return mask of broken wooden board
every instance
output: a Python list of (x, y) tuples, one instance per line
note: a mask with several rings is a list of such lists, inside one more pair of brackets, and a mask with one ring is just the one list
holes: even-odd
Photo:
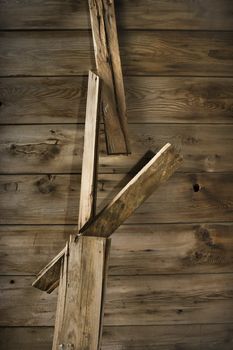
[(106, 258), (108, 255), (110, 246), (105, 238), (99, 237), (79, 237), (76, 242), (70, 242), (68, 248), (69, 253), (66, 257), (67, 262), (64, 266), (61, 276), (61, 289), (59, 286), (59, 293), (55, 327), (55, 335), (53, 345), (53, 350), (66, 348), (70, 343), (71, 349), (82, 350), (84, 349), (95, 350), (99, 349), (101, 336), (103, 313), (103, 307), (104, 293), (106, 282), (105, 280), (107, 275)]
[(180, 165), (182, 161), (182, 159), (176, 150), (168, 143), (158, 152), (116, 196), (94, 219), (92, 223), (84, 226), (80, 231), (81, 234), (87, 236), (97, 236), (108, 237), (140, 206), (153, 192), (155, 190), (169, 178)]
[(130, 153), (130, 148), (127, 129), (126, 108), (125, 96), (122, 72), (118, 41), (114, 4), (114, 0), (110, 1), (106, 0), (89, 0), (89, 5), (93, 40), (96, 64), (98, 74), (103, 82), (101, 102), (101, 110), (105, 126), (105, 132), (107, 147), (108, 154), (126, 154)]
[[(91, 223), (87, 223), (80, 231), (80, 234), (88, 236), (99, 236), (108, 237), (131, 215), (133, 211), (145, 201), (148, 196), (171, 176), (181, 163), (182, 159), (175, 149), (168, 143), (140, 170), (137, 174), (120, 192), (95, 218)], [(49, 269), (45, 268), (39, 275), (34, 286), (43, 290), (48, 292), (46, 285), (45, 284), (57, 286), (59, 279), (59, 273), (55, 274), (49, 273)], [(53, 277), (51, 282), (49, 279), (48, 274)]]

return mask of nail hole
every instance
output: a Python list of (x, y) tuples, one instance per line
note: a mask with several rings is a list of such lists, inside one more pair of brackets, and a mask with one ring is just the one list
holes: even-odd
[(2, 102), (0, 100), (0, 106), (2, 106)]
[(197, 183), (193, 185), (193, 191), (195, 192), (199, 192), (200, 188), (199, 183), (198, 185)]
[(10, 280), (10, 284), (14, 284), (16, 282), (14, 280)]

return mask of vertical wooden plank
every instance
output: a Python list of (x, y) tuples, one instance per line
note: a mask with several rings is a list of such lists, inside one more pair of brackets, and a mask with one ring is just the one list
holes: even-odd
[(99, 99), (100, 80), (98, 76), (89, 70), (88, 88), (86, 110), (85, 130), (84, 135), (84, 147), (82, 163), (81, 191), (80, 194), (79, 218), (78, 229), (79, 229), (85, 224), (95, 215), (96, 198), (96, 181), (98, 161), (98, 151), (99, 117), (98, 113)]
[(54, 334), (53, 339), (53, 348), (51, 349), (58, 349), (59, 343), (58, 345), (59, 340), (60, 332), (61, 331), (64, 314), (65, 306), (65, 302), (66, 298), (65, 297), (67, 282), (68, 257), (69, 255), (69, 246), (67, 242), (66, 246), (66, 250), (61, 263), (60, 274), (60, 279), (58, 292), (57, 307), (55, 322)]
[(106, 294), (107, 284), (108, 271), (110, 254), (111, 246), (111, 239), (109, 238), (107, 239), (106, 240), (105, 255), (104, 272), (103, 276), (102, 295), (101, 316), (100, 319), (99, 338), (98, 349), (99, 350), (101, 349), (102, 339), (103, 328), (104, 312), (105, 298)]
[(62, 291), (59, 295), (58, 314), (60, 314), (55, 320), (59, 322), (56, 326), (60, 327), (54, 338), (53, 350), (65, 349), (69, 346), (77, 350), (81, 350), (85, 349), (92, 350), (97, 350), (99, 345), (100, 334), (103, 305), (103, 291), (106, 267), (106, 239), (99, 237), (79, 237), (77, 240), (69, 243), (69, 252), (67, 270), (63, 280)]
[(130, 153), (130, 148), (127, 129), (126, 109), (125, 96), (122, 72), (117, 33), (114, 0), (89, 0), (89, 5), (94, 46), (96, 63), (98, 74), (103, 82), (101, 101), (101, 109), (105, 125), (105, 133), (108, 153), (111, 154)]

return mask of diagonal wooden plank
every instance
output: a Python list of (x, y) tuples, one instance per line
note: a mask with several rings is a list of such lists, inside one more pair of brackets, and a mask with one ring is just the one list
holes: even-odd
[(80, 231), (81, 235), (108, 237), (133, 213), (135, 209), (139, 207), (153, 192), (155, 190), (168, 179), (179, 166), (182, 160), (180, 156), (172, 146), (168, 143), (140, 170), (137, 174), (117, 195), (94, 219), (92, 223), (84, 226)]
[[(182, 159), (173, 147), (168, 143), (141, 169), (138, 173), (102, 211), (96, 216), (94, 220), (83, 227), (79, 232), (83, 235), (109, 237), (116, 228), (121, 225), (124, 220), (139, 206), (143, 203), (150, 194), (170, 177), (180, 164)], [(44, 291), (51, 292), (51, 285), (56, 286), (59, 280), (59, 270), (57, 274), (49, 272), (50, 267), (48, 264), (48, 269), (44, 268), (38, 276), (36, 282), (32, 285)], [(51, 275), (52, 280), (48, 280)]]
[(105, 125), (105, 131), (108, 154), (130, 153), (130, 148), (127, 129), (126, 109), (125, 96), (122, 72), (117, 33), (114, 0), (110, 1), (106, 0), (89, 0), (89, 5), (93, 40), (96, 64), (98, 73), (103, 82), (102, 96), (101, 101), (101, 109)]

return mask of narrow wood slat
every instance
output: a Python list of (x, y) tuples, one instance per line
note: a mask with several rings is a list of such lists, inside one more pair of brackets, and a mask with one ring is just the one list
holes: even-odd
[(100, 79), (96, 74), (89, 72), (88, 90), (87, 97), (86, 117), (85, 121), (84, 142), (82, 160), (82, 170), (81, 183), (79, 211), (78, 230), (91, 219), (95, 215), (96, 205), (97, 176), (98, 158), (98, 150), (99, 128), (99, 105), (100, 83)]
[[(109, 276), (105, 307), (105, 312), (104, 325), (152, 325), (203, 324), (210, 323), (216, 320), (220, 323), (233, 323), (233, 316), (232, 312), (233, 300), (233, 274), (214, 274), (186, 275), (133, 276)], [(54, 320), (56, 303), (56, 293), (49, 295), (36, 289), (31, 287), (33, 277), (13, 276), (0, 277), (1, 295), (1, 300), (0, 309), (1, 315), (0, 326), (50, 326), (54, 324)]]
[[(126, 157), (122, 156), (110, 156), (106, 154), (104, 135), (101, 129), (100, 146), (99, 173), (122, 173), (129, 172), (132, 167), (141, 159), (148, 149), (154, 150), (158, 150), (167, 142), (171, 141), (178, 149), (182, 149), (182, 153), (185, 160), (179, 170), (181, 172), (203, 172), (228, 172), (233, 171), (233, 162), (232, 143), (233, 125), (208, 125), (170, 124), (169, 127), (165, 124), (151, 124), (147, 125), (135, 124), (129, 125), (129, 130), (132, 137), (132, 154)], [(17, 126), (0, 126), (0, 145), (1, 173), (9, 174), (31, 173), (77, 173), (81, 171), (82, 156), (83, 148), (83, 138), (84, 130), (83, 125), (51, 125)]]
[[(233, 9), (231, 0), (213, 0), (191, 1), (193, 0), (180, 1), (168, 0), (164, 1), (144, 0), (127, 0), (122, 1), (117, 0), (116, 5), (117, 19), (120, 27), (127, 29), (143, 28), (146, 29), (189, 29), (226, 30), (232, 30), (233, 28), (231, 13)], [(90, 28), (88, 12), (88, 6), (86, 1), (68, 1), (54, 0), (52, 1), (43, 0), (39, 1), (23, 2), (1, 1), (0, 29), (7, 29), (86, 29)]]
[(80, 231), (81, 234), (85, 236), (94, 236), (109, 237), (142, 203), (161, 185), (168, 180), (170, 176), (175, 172), (182, 162), (182, 159), (175, 149), (170, 144), (166, 144), (126, 185), (101, 212), (100, 212), (95, 216), (90, 224), (86, 224)]
[[(137, 224), (144, 223), (164, 223), (217, 222), (232, 221), (232, 173), (219, 174), (203, 173), (190, 173), (186, 174), (176, 173), (165, 186), (161, 186), (127, 221), (127, 223)], [(76, 224), (78, 217), (78, 200), (80, 175), (0, 175), (0, 208), (1, 224)], [(122, 188), (129, 180), (130, 176), (119, 175), (115, 174), (100, 174), (98, 182), (98, 199), (99, 209), (103, 208), (115, 194), (119, 192)]]
[[(194, 273), (206, 273), (233, 272), (233, 223), (221, 224), (158, 224), (122, 225), (112, 237), (112, 245), (109, 266), (109, 275), (115, 275), (171, 274)], [(54, 225), (44, 226), (8, 226), (0, 225), (0, 275), (34, 275), (48, 263), (64, 246), (70, 235), (75, 232), (76, 226), (58, 226)]]
[[(224, 76), (233, 76), (233, 62), (232, 58), (233, 48), (232, 36), (231, 32), (153, 31), (130, 31), (122, 32), (119, 38), (121, 56), (124, 75), (165, 75)], [(50, 31), (11, 31), (0, 33), (0, 44), (1, 48), (0, 59), (0, 76), (17, 76), (21, 75), (30, 76), (35, 75), (39, 76), (64, 75), (87, 75), (88, 70), (95, 68), (94, 57), (92, 50), (91, 34), (87, 31), (54, 31), (52, 36)]]
[[(232, 123), (233, 93), (233, 78), (189, 77), (146, 77), (125, 77), (125, 83), (128, 123), (135, 123), (210, 123)], [(0, 124), (9, 124), (77, 123), (84, 122), (87, 85), (87, 78), (77, 77), (30, 77), (18, 78), (1, 78), (0, 83)]]
[(122, 72), (116, 24), (114, 0), (110, 1), (106, 0), (89, 0), (89, 5), (91, 21), (92, 33), (97, 71), (102, 81), (101, 106), (101, 111), (105, 126), (105, 132), (107, 148), (109, 154), (126, 154), (130, 153), (130, 148), (127, 128), (126, 109), (125, 96)]
[[(152, 350), (170, 350), (174, 347), (181, 347), (187, 350), (231, 350), (233, 341), (233, 324), (215, 324), (199, 325), (195, 325), (138, 326), (105, 327), (103, 336), (102, 349), (107, 350), (115, 350), (118, 348), (129, 348), (133, 350), (139, 350), (143, 349)], [(8, 350), (31, 350), (33, 346), (33, 350), (51, 350), (53, 327), (0, 327), (0, 348), (7, 347)]]

